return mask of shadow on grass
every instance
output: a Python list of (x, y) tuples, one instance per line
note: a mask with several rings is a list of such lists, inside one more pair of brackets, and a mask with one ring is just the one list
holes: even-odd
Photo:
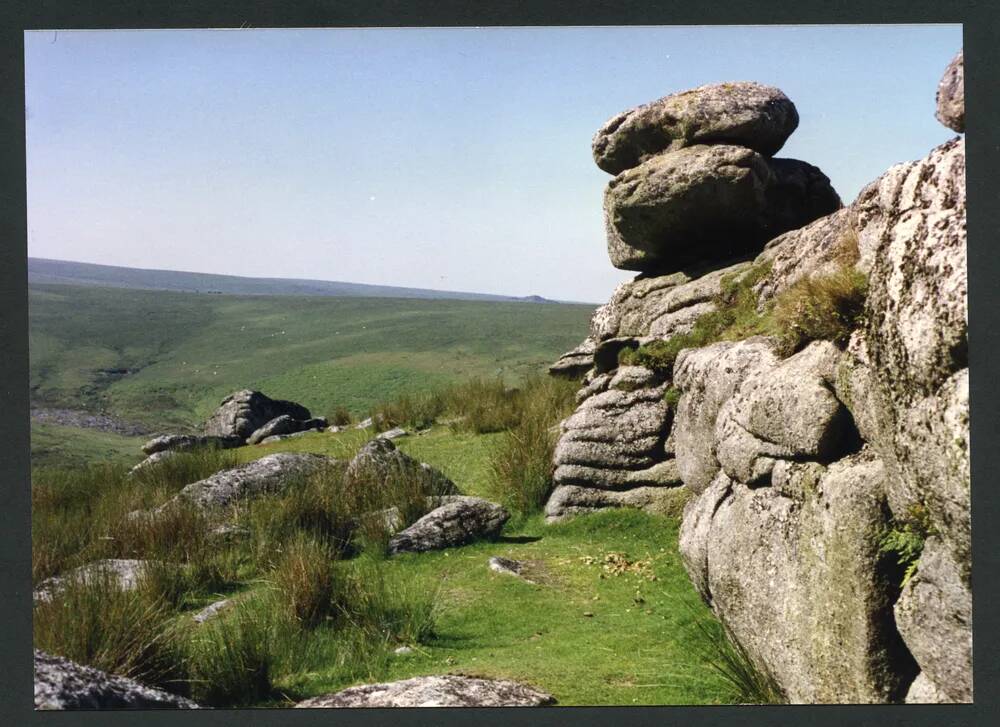
[(543, 538), (540, 536), (499, 536), (495, 542), (502, 543), (524, 544), (537, 542)]

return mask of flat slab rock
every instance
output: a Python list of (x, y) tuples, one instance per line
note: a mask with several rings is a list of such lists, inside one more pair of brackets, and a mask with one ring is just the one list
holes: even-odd
[(393, 682), (352, 687), (336, 693), (313, 698), (299, 703), (296, 708), (345, 708), (388, 707), (523, 707), (553, 705), (556, 700), (549, 694), (512, 681), (475, 678), (453, 675), (419, 677)]
[(480, 539), (495, 539), (510, 516), (508, 511), (502, 506), (477, 497), (463, 496), (453, 496), (448, 502), (425, 515), (412, 525), (393, 536), (389, 543), (389, 554), (405, 552), (422, 552), (458, 546)]
[(128, 678), (112, 675), (36, 649), (34, 653), (34, 705), (36, 710), (100, 709), (117, 708), (148, 709), (200, 709), (199, 705), (185, 698), (157, 689), (146, 686)]

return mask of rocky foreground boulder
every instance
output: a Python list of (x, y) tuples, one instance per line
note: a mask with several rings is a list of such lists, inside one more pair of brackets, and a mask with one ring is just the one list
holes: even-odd
[(285, 413), (269, 421), (252, 433), (247, 439), (246, 443), (250, 445), (258, 444), (269, 438), (311, 431), (321, 431), (327, 427), (327, 422), (325, 418), (296, 419)]
[(418, 677), (395, 682), (356, 686), (335, 693), (306, 700), (297, 704), (296, 708), (427, 707), (526, 707), (552, 705), (556, 701), (551, 695), (512, 681), (476, 678), (453, 675)]
[[(740, 141), (740, 153), (715, 142), (705, 149), (661, 136), (662, 143), (637, 150), (609, 187), (607, 208), (611, 262), (626, 260), (643, 274), (619, 286), (609, 302), (595, 312), (586, 344), (567, 356), (578, 372), (592, 349), (592, 369), (583, 373), (576, 411), (563, 423), (554, 461), (556, 485), (545, 508), (549, 522), (606, 507), (662, 507), (668, 492), (685, 506), (680, 535), (681, 556), (692, 581), (760, 671), (770, 675), (791, 702), (963, 702), (972, 700), (971, 645), (972, 641), (965, 163), (964, 140), (948, 140), (917, 161), (897, 165), (866, 187), (849, 207), (822, 211), (801, 190), (826, 183), (799, 162), (783, 170), (796, 181), (761, 203), (725, 185), (756, 184), (781, 164)], [(793, 300), (796, 315), (841, 315), (816, 303), (824, 286), (840, 295), (834, 281), (856, 280), (864, 309), (845, 334), (788, 347), (781, 330), (681, 347), (671, 364), (641, 374), (618, 360), (622, 350), (687, 334), (703, 321), (720, 320), (734, 285), (744, 285), (759, 316)], [(724, 259), (737, 248), (714, 248), (698, 236), (729, 202), (745, 204), (743, 224), (771, 204), (784, 205), (789, 230), (767, 229), (773, 239), (750, 242), (752, 234), (742, 229), (743, 259)], [(938, 115), (950, 128), (961, 129), (961, 53), (941, 80)], [(727, 157), (704, 200), (683, 190), (715, 173), (708, 168), (680, 181), (668, 181), (683, 159)], [(628, 114), (598, 133), (609, 137)]]
[(510, 515), (504, 507), (481, 498), (466, 496), (450, 496), (444, 504), (432, 510), (410, 526), (395, 534), (389, 541), (389, 554), (408, 552), (423, 552), (460, 546), (477, 540), (497, 538)]
[(964, 96), (964, 53), (961, 49), (947, 67), (938, 87), (936, 98), (937, 109), (936, 118), (943, 124), (954, 131), (963, 133), (965, 129)]
[(199, 705), (185, 698), (143, 685), (131, 679), (106, 673), (35, 649), (34, 654), (34, 705), (36, 710), (102, 709), (120, 708), (143, 709), (200, 709)]
[(345, 475), (345, 481), (350, 485), (364, 487), (380, 486), (392, 478), (411, 478), (419, 481), (425, 493), (429, 495), (456, 495), (460, 493), (455, 483), (438, 470), (427, 463), (419, 462), (397, 448), (392, 440), (379, 436), (365, 443), (348, 465)]

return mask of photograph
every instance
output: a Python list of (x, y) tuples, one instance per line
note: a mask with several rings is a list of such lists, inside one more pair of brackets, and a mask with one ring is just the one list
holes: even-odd
[(974, 685), (963, 24), (897, 24), (33, 29), (23, 31), (28, 353), (30, 424), (30, 602), (35, 710), (284, 709), (456, 707), (601, 707), (972, 703)]

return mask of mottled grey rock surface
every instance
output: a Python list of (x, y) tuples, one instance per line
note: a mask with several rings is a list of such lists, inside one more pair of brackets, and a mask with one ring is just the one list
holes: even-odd
[(555, 700), (551, 695), (512, 681), (484, 679), (453, 675), (417, 677), (396, 682), (356, 686), (333, 694), (312, 698), (296, 704), (296, 708), (381, 707), (498, 707), (541, 706), (554, 704)]
[(363, 446), (348, 465), (345, 476), (346, 481), (357, 483), (363, 486), (371, 486), (375, 483), (381, 483), (391, 478), (414, 477), (422, 480), (425, 492), (429, 495), (440, 495), (459, 494), (458, 488), (448, 477), (428, 464), (419, 462), (397, 448), (391, 439), (376, 437)]
[(779, 165), (746, 148), (726, 145), (712, 146), (699, 145), (656, 156), (614, 178), (607, 187), (604, 200), (608, 250), (613, 266), (629, 270), (670, 272), (710, 260), (724, 261), (759, 251), (768, 239), (839, 209), (841, 202), (822, 172), (804, 163), (784, 159)]
[(476, 540), (496, 538), (509, 518), (506, 508), (481, 498), (462, 496), (455, 498), (443, 505), (432, 510), (407, 528), (395, 534), (389, 542), (389, 552), (393, 554), (405, 552), (422, 552), (459, 546)]
[(142, 709), (199, 709), (199, 705), (185, 698), (157, 689), (149, 687), (127, 678), (108, 674), (102, 671), (78, 664), (65, 658), (51, 655), (36, 649), (34, 653), (34, 709), (39, 710), (105, 709), (121, 708)]
[(774, 156), (798, 125), (798, 115), (794, 105), (779, 89), (752, 82), (737, 82), (707, 85), (671, 95), (618, 114), (603, 125), (592, 140), (592, 150), (597, 166), (613, 175), (634, 167), (653, 155), (697, 144), (733, 144), (751, 148), (766, 156)]
[(177, 453), (176, 450), (168, 450), (157, 451), (147, 457), (129, 470), (129, 475), (135, 475), (147, 471), (152, 466), (171, 458)]
[(214, 447), (224, 449), (236, 447), (243, 445), (243, 439), (238, 436), (212, 436), (177, 434), (163, 435), (155, 437), (144, 444), (141, 449), (145, 454), (150, 455), (165, 451), (185, 451), (202, 447)]
[(78, 580), (84, 583), (99, 582), (103, 578), (107, 578), (123, 590), (132, 590), (138, 587), (148, 561), (139, 559), (103, 559), (81, 566), (61, 575), (51, 577), (39, 583), (33, 594), (33, 601), (49, 601), (68, 584)]
[(302, 405), (292, 402), (272, 399), (260, 392), (245, 389), (233, 393), (222, 401), (219, 407), (209, 418), (203, 427), (205, 434), (216, 436), (235, 436), (245, 440), (257, 429), (273, 419), (282, 415), (287, 415), (298, 420), (307, 420), (311, 416), (309, 410)]
[(589, 338), (583, 341), (579, 346), (564, 354), (548, 368), (550, 375), (573, 379), (577, 379), (593, 367), (593, 357), (596, 346), (594, 341)]
[(943, 124), (954, 131), (962, 133), (965, 131), (964, 90), (964, 51), (960, 50), (947, 67), (939, 84), (936, 96), (936, 118)]

